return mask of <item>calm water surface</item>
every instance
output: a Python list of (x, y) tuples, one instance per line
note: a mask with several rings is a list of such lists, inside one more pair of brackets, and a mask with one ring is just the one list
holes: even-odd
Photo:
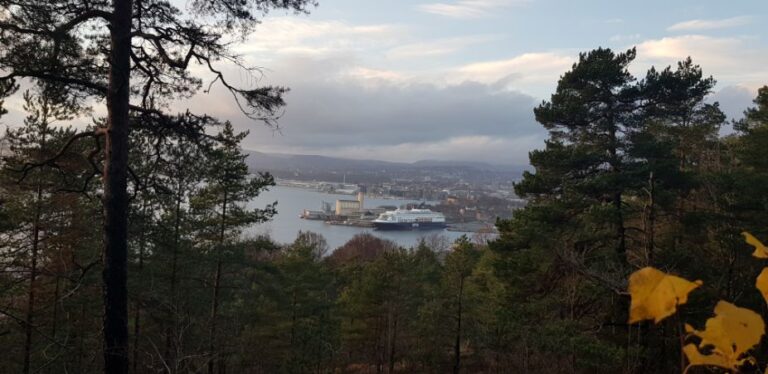
[[(322, 201), (330, 202), (334, 208), (336, 199), (355, 199), (351, 195), (331, 194), (291, 187), (275, 186), (269, 191), (264, 193), (248, 204), (251, 208), (262, 207), (277, 200), (277, 214), (272, 221), (254, 226), (246, 230), (246, 234), (269, 234), (273, 240), (282, 243), (288, 243), (293, 242), (299, 230), (306, 231), (312, 231), (323, 235), (327, 241), (330, 248), (334, 249), (344, 244), (356, 234), (367, 232), (381, 238), (391, 240), (405, 247), (411, 247), (417, 244), (420, 239), (428, 235), (438, 234), (446, 237), (451, 242), (463, 234), (444, 230), (414, 231), (378, 231), (368, 228), (328, 225), (321, 221), (306, 220), (299, 218), (303, 209), (320, 210)], [(383, 205), (398, 206), (406, 203), (421, 202), (412, 200), (389, 199), (365, 198), (365, 207), (377, 207)]]

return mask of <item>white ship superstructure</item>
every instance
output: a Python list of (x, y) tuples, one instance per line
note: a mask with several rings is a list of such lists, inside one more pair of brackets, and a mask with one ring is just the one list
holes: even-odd
[(441, 213), (432, 211), (428, 209), (399, 209), (392, 211), (388, 211), (382, 214), (376, 219), (373, 222), (377, 229), (386, 230), (410, 230), (446, 228), (446, 223), (445, 216)]

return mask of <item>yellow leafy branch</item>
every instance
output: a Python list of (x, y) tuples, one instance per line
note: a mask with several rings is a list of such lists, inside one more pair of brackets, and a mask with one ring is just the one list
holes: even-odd
[[(761, 317), (752, 310), (738, 307), (725, 301), (719, 301), (714, 310), (715, 316), (706, 320), (705, 329), (700, 331), (686, 324), (686, 332), (701, 339), (699, 344), (688, 344), (683, 349), (689, 361), (689, 367), (696, 366), (716, 366), (736, 371), (747, 362), (754, 362), (754, 358), (745, 354), (760, 342), (765, 329), (765, 325)], [(705, 355), (700, 352), (706, 348), (710, 353)]]
[(633, 273), (629, 279), (629, 292), (631, 297), (629, 324), (645, 320), (653, 320), (657, 323), (676, 312), (677, 306), (686, 304), (689, 293), (701, 285), (702, 281), (691, 282), (679, 277), (667, 274), (652, 267), (646, 267)]
[[(714, 310), (715, 316), (708, 319), (703, 330), (697, 330), (690, 325), (685, 325), (686, 332), (691, 336), (697, 336), (701, 341), (697, 344), (692, 343), (684, 346), (683, 351), (689, 362), (685, 371), (694, 366), (714, 366), (737, 372), (747, 363), (755, 363), (755, 359), (746, 353), (758, 344), (765, 332), (765, 324), (761, 317), (754, 311), (720, 300)], [(631, 274), (629, 280), (629, 291), (631, 298), (629, 324), (652, 319), (656, 324), (674, 314), (679, 306), (687, 303), (689, 293), (701, 286), (703, 282), (699, 280), (692, 282), (648, 266)], [(768, 259), (768, 248), (759, 240), (748, 232), (743, 232), (746, 242), (755, 248), (753, 256), (760, 259)], [(757, 276), (756, 287), (768, 303), (768, 266)]]

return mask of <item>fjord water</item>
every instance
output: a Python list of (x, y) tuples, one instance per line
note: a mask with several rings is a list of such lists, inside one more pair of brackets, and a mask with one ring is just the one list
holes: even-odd
[[(262, 224), (254, 225), (245, 231), (246, 235), (268, 234), (274, 240), (279, 243), (292, 243), (299, 231), (312, 231), (323, 235), (328, 243), (330, 249), (332, 250), (344, 244), (356, 234), (367, 232), (383, 239), (388, 239), (406, 248), (415, 246), (421, 238), (437, 234), (443, 236), (451, 242), (462, 235), (462, 233), (443, 230), (413, 231), (379, 231), (369, 228), (332, 225), (319, 221), (301, 219), (300, 215), (304, 209), (319, 210), (323, 201), (331, 203), (334, 207), (336, 199), (355, 199), (350, 195), (332, 194), (298, 188), (281, 186), (274, 186), (268, 191), (263, 193), (248, 204), (248, 208), (262, 208), (269, 203), (278, 202), (277, 207), (278, 214), (270, 221)], [(384, 205), (397, 206), (408, 203), (420, 203), (421, 201), (411, 200), (374, 198), (366, 196), (365, 207), (371, 208)]]

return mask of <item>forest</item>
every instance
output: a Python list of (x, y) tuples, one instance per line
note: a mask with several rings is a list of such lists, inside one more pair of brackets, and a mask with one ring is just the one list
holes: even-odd
[[(723, 354), (714, 338), (690, 326), (711, 326), (712, 309), (723, 311), (723, 301), (753, 310), (761, 323), (768, 315), (765, 298), (755, 286), (761, 263), (751, 258), (768, 238), (768, 88), (762, 87), (741, 120), (731, 121), (710, 97), (717, 82), (689, 57), (674, 66), (652, 67), (639, 77), (630, 72), (638, 50), (615, 51), (604, 47), (581, 53), (570, 69), (563, 72), (551, 97), (532, 109), (537, 122), (549, 133), (544, 148), (529, 152), (531, 169), (515, 185), (515, 193), (528, 201), (511, 219), (497, 220), (498, 237), (464, 236), (452, 243), (431, 235), (411, 249), (362, 233), (339, 248), (330, 248), (319, 233), (300, 232), (293, 243), (276, 243), (267, 236), (246, 236), (244, 230), (278, 215), (280, 202), (249, 210), (245, 204), (275, 184), (271, 174), (250, 174), (241, 145), (248, 133), (205, 113), (173, 112), (173, 102), (206, 92), (216, 83), (228, 91), (246, 118), (276, 127), (288, 88), (279, 86), (239, 87), (217, 65), (228, 62), (249, 73), (258, 71), (230, 49), (228, 38), (250, 32), (269, 9), (308, 13), (315, 2), (300, 0), (219, 0), (190, 2), (201, 17), (189, 16), (161, 0), (102, 0), (0, 1), (4, 11), (0, 27), (0, 90), (5, 100), (23, 100), (24, 119), (0, 135), (0, 347), (0, 373), (658, 373), (762, 372), (768, 365), (763, 333), (747, 346), (733, 347), (727, 364), (711, 358)], [(629, 308), (636, 303), (630, 282), (649, 267), (695, 281), (686, 293), (670, 298), (663, 318), (633, 318)], [(0, 120), (6, 121), (8, 110), (0, 101)], [(214, 78), (204, 83), (199, 68)], [(738, 338), (736, 325), (724, 329)]]

